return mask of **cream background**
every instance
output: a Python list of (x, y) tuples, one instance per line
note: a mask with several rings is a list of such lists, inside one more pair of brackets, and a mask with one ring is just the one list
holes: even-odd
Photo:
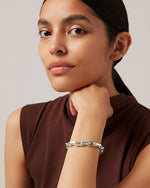
[[(4, 179), (4, 146), (5, 128), (6, 120), (9, 114), (16, 109), (26, 104), (48, 101), (66, 93), (57, 93), (52, 89), (47, 77), (43, 66), (38, 55), (38, 43), (39, 39), (38, 35), (37, 24), (39, 14), (39, 10), (42, 3), (42, 0), (28, 0), (24, 1), (16, 0), (10, 1), (0, 0), (0, 24), (1, 22), (0, 31), (0, 57), (1, 55), (0, 69), (0, 134), (1, 141), (0, 142), (0, 188), (5, 188)], [(130, 26), (130, 32), (133, 40), (133, 44), (128, 53), (117, 67), (117, 69), (121, 76), (140, 103), (150, 108), (150, 89), (149, 85), (150, 79), (150, 39), (150, 26), (149, 22), (150, 14), (150, 0), (124, 0), (128, 11)]]

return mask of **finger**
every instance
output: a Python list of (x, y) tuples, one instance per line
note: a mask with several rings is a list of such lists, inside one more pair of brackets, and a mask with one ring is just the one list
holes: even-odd
[(71, 113), (73, 116), (76, 116), (78, 113), (73, 104), (71, 100), (71, 98), (69, 98), (69, 105)]

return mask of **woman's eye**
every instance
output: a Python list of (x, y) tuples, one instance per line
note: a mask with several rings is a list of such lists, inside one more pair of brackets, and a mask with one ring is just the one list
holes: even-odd
[(85, 31), (84, 30), (79, 28), (76, 28), (72, 30), (71, 33), (75, 35), (79, 35), (84, 34), (87, 32)]
[(42, 37), (40, 38), (45, 38), (51, 35), (51, 32), (50, 32), (46, 30), (43, 30), (39, 32), (40, 36)]

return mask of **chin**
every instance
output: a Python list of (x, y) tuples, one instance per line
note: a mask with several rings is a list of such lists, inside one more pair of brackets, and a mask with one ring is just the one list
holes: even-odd
[(58, 78), (60, 77), (53, 79), (48, 78), (50, 79), (49, 80), (54, 90), (58, 92), (72, 92), (83, 88), (86, 87), (91, 84), (95, 82), (92, 80), (93, 81), (89, 80), (75, 80), (75, 78), (73, 82), (72, 79)]
[(68, 86), (65, 84), (66, 85), (62, 84), (53, 84), (51, 83), (52, 86), (55, 91), (60, 92), (68, 92), (72, 91), (72, 87)]
[(70, 90), (66, 88), (57, 88), (53, 87), (54, 90), (58, 92), (70, 92)]
[(76, 84), (75, 85), (72, 83), (67, 83), (69, 84), (65, 83), (66, 84), (63, 83), (59, 84), (61, 83), (58, 84), (54, 83), (56, 84), (52, 83), (51, 84), (52, 86), (55, 91), (60, 92), (72, 92), (82, 88), (86, 86), (82, 85), (78, 84), (80, 85)]

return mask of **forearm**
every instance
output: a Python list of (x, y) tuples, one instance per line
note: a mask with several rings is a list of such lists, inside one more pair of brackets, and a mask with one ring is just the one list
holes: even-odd
[[(68, 149), (64, 163), (57, 188), (96, 188), (96, 181), (97, 167), (99, 156), (99, 152), (100, 152), (98, 147), (91, 147), (87, 146), (79, 147), (73, 146)], [(106, 123), (105, 120), (101, 121), (95, 117), (93, 118), (84, 118), (79, 115), (76, 122), (72, 135), (70, 142), (71, 141), (95, 141), (99, 143), (101, 143), (103, 131), (104, 124)]]
[(97, 148), (92, 148), (88, 147), (84, 146), (86, 147), (70, 147), (67, 152), (64, 164), (59, 181), (58, 186), (58, 188), (96, 188), (96, 178), (97, 166), (99, 154), (99, 149)]

